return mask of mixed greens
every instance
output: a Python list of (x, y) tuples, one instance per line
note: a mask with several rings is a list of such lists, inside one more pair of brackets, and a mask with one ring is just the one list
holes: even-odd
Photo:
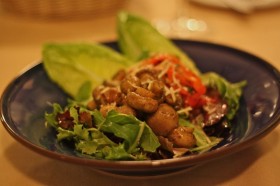
[[(230, 130), (230, 122), (234, 117), (239, 107), (239, 99), (242, 93), (242, 88), (247, 82), (231, 83), (219, 75), (213, 72), (203, 74), (196, 67), (194, 63), (186, 53), (182, 51), (169, 40), (160, 34), (150, 23), (143, 19), (122, 11), (118, 16), (117, 26), (118, 34), (118, 42), (121, 53), (101, 44), (96, 43), (46, 44), (43, 50), (43, 63), (48, 76), (64, 90), (70, 96), (69, 103), (65, 107), (53, 102), (53, 112), (45, 114), (46, 124), (56, 129), (57, 133), (57, 140), (62, 143), (67, 142), (73, 143), (77, 151), (99, 159), (118, 160), (138, 160), (172, 158), (190, 154), (206, 152), (222, 140), (222, 132)], [(222, 126), (222, 131), (215, 131), (216, 126)]]
[[(46, 114), (46, 120), (48, 124), (57, 129), (57, 137), (58, 141), (68, 140), (72, 140), (75, 142), (75, 146), (77, 150), (85, 154), (93, 155), (97, 158), (117, 160), (126, 159), (139, 160), (148, 159), (142, 151), (154, 153), (160, 145), (155, 135), (147, 125), (146, 123), (139, 120), (134, 116), (118, 113), (113, 110), (109, 112), (106, 118), (97, 110), (91, 111), (79, 104), (71, 102), (66, 109), (69, 110), (65, 113), (65, 109), (62, 109), (59, 104), (53, 104), (54, 111), (50, 114)], [(60, 127), (56, 118), (61, 112), (65, 115), (69, 114), (69, 117), (73, 117), (73, 128), (70, 130), (64, 129)], [(79, 119), (79, 113), (87, 113), (92, 116), (96, 127), (85, 127), (83, 123)], [(122, 139), (123, 139), (122, 143), (117, 143), (108, 137), (110, 134)], [(76, 108), (79, 105), (79, 109)]]

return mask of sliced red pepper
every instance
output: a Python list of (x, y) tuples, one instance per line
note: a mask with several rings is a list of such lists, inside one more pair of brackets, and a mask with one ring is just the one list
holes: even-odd
[(178, 68), (178, 77), (175, 77), (181, 80), (182, 85), (189, 86), (193, 88), (194, 88), (194, 90), (200, 94), (205, 94), (206, 92), (206, 88), (203, 84), (201, 80), (198, 76), (188, 69), (183, 66), (180, 66), (180, 68)]
[(167, 60), (175, 64), (179, 64), (180, 63), (179, 59), (175, 56), (166, 54), (159, 54), (157, 55), (156, 55), (144, 61), (144, 63), (148, 64), (152, 64), (156, 66), (157, 65), (164, 61), (165, 60)]
[(173, 67), (169, 67), (169, 69), (167, 71), (167, 76), (170, 82), (173, 83), (173, 78), (174, 68)]
[(203, 100), (202, 95), (206, 93), (206, 88), (203, 84), (200, 78), (195, 74), (183, 65), (177, 57), (175, 56), (170, 55), (166, 54), (158, 54), (160, 55), (155, 55), (154, 57), (147, 59), (147, 60), (143, 62), (147, 64), (152, 64), (155, 66), (166, 60), (175, 65), (170, 66), (166, 72), (167, 76), (166, 77), (171, 86), (175, 89), (179, 88), (178, 85), (174, 85), (174, 79), (172, 78), (176, 78), (179, 81), (182, 86), (188, 87), (194, 90), (195, 91), (190, 93), (190, 92), (184, 89), (181, 89), (180, 92), (181, 95), (185, 101), (185, 104), (193, 107), (197, 107), (202, 105), (205, 101)]

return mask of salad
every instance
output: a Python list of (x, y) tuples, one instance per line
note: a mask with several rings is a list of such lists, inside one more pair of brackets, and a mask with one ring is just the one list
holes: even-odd
[(72, 144), (76, 151), (98, 159), (117, 160), (140, 160), (173, 158), (206, 152), (218, 144), (231, 131), (231, 121), (234, 117), (239, 107), (239, 102), (242, 92), (242, 88), (247, 82), (230, 83), (224, 78), (213, 72), (201, 73), (189, 57), (169, 40), (156, 31), (145, 19), (123, 12), (118, 15), (118, 42), (121, 52), (114, 51), (110, 48), (100, 44), (87, 44), (83, 43), (75, 44), (48, 44), (44, 46), (43, 55), (44, 67), (51, 80), (58, 84), (70, 97), (67, 105), (52, 104), (53, 111), (45, 114), (46, 124), (57, 131), (57, 140), (62, 143)]

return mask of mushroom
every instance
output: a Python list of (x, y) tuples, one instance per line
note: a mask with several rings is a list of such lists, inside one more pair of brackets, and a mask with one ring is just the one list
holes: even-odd
[(126, 101), (129, 106), (137, 110), (142, 111), (148, 113), (152, 113), (156, 111), (158, 107), (158, 101), (152, 98), (148, 97), (144, 97), (134, 92), (129, 92), (127, 95), (127, 99)]
[(156, 112), (149, 116), (146, 121), (147, 123), (156, 135), (165, 137), (173, 130), (178, 127), (178, 115), (174, 109), (170, 106), (167, 104), (160, 104)]
[(196, 140), (193, 134), (193, 128), (183, 126), (179, 126), (171, 132), (168, 136), (169, 141), (171, 141), (174, 145), (176, 147), (190, 148), (196, 145)]

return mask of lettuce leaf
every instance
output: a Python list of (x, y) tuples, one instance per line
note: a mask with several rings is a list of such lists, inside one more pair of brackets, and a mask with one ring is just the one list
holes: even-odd
[(239, 108), (240, 102), (240, 98), (242, 94), (242, 88), (246, 85), (246, 81), (242, 81), (237, 83), (231, 83), (224, 78), (217, 74), (213, 72), (208, 72), (210, 73), (206, 73), (201, 76), (203, 83), (207, 86), (211, 87), (216, 88), (225, 100), (229, 106), (229, 110), (226, 116), (228, 120), (232, 120), (236, 113)]
[(180, 118), (179, 120), (179, 124), (183, 126), (189, 127), (194, 129), (193, 134), (195, 136), (196, 142), (196, 147), (189, 149), (192, 152), (196, 152), (201, 153), (209, 150), (213, 147), (215, 146), (222, 141), (222, 138), (214, 137), (210, 137), (206, 134), (201, 126), (195, 125), (193, 124), (187, 120)]
[(46, 123), (45, 121), (46, 126), (51, 126), (55, 128), (59, 127), (58, 126), (58, 123), (56, 119), (57, 114), (63, 112), (63, 110), (61, 106), (57, 103), (55, 103), (52, 105), (53, 111), (52, 113), (45, 113), (45, 117)]
[(187, 54), (180, 49), (170, 40), (158, 32), (149, 22), (142, 18), (125, 12), (118, 13), (117, 25), (118, 43), (121, 50), (124, 55), (128, 58), (134, 61), (138, 61), (142, 57), (148, 54), (148, 55), (155, 53), (165, 53), (172, 54), (177, 56), (185, 63), (188, 68), (197, 74), (201, 74), (195, 65), (195, 64)]
[[(50, 43), (44, 45), (43, 50), (43, 64), (46, 71), (51, 80), (58, 84), (60, 87), (74, 99), (78, 101), (81, 101), (89, 99), (92, 89), (96, 86), (102, 83), (105, 79), (109, 79), (115, 73), (120, 69), (124, 68), (133, 63), (117, 52), (110, 48), (100, 44), (72, 43), (64, 44)], [(109, 68), (104, 68), (104, 66), (111, 67)]]
[(137, 151), (137, 147), (142, 147), (144, 151), (151, 152), (155, 152), (156, 150), (160, 145), (156, 136), (149, 127), (146, 123), (139, 120), (135, 117), (131, 115), (122, 114), (117, 112), (113, 110), (111, 110), (108, 114), (105, 121), (101, 127), (100, 129), (105, 132), (109, 132), (123, 139), (127, 149), (128, 149), (128, 152), (132, 152)]
[[(92, 116), (96, 127), (86, 128), (83, 124), (79, 123), (79, 119), (77, 106), (81, 105), (76, 105), (71, 101), (65, 109), (69, 110), (70, 115), (73, 119), (74, 124), (74, 128), (67, 130), (60, 127), (56, 120), (56, 114), (64, 112), (58, 104), (53, 104), (53, 113), (45, 113), (46, 122), (51, 126), (55, 128), (57, 132), (57, 137), (58, 141), (69, 140), (74, 142), (77, 150), (82, 153), (94, 156), (94, 157), (111, 160), (134, 159), (140, 160), (143, 159), (148, 159), (139, 148), (143, 149), (144, 153), (150, 152), (154, 153), (160, 145), (158, 139), (146, 123), (139, 120), (133, 116), (119, 113), (113, 110), (109, 112), (105, 119), (98, 110), (91, 111), (81, 107), (80, 110), (89, 112)], [(122, 140), (119, 142), (115, 142), (106, 135), (109, 133)]]

